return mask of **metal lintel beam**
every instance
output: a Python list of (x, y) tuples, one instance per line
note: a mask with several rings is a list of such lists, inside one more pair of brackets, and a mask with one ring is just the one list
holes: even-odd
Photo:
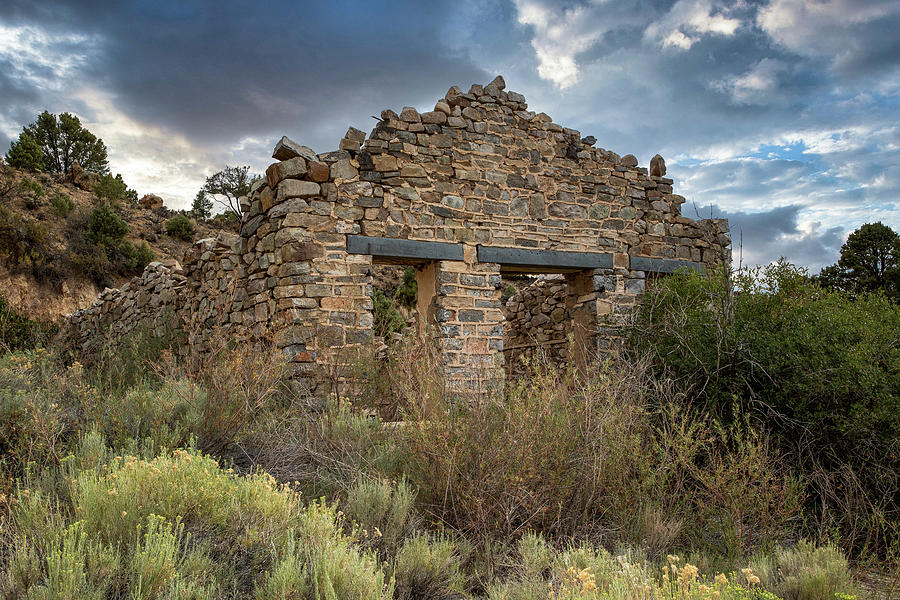
[(588, 269), (609, 268), (613, 266), (612, 255), (606, 253), (574, 252), (485, 246), (477, 245), (478, 262), (492, 263), (520, 268), (543, 270), (548, 273), (557, 270), (567, 271)]
[(694, 270), (702, 274), (706, 271), (705, 267), (702, 263), (690, 261), (670, 259), (652, 258), (633, 256), (630, 259), (630, 270), (658, 273), (670, 274), (682, 269)]
[(463, 261), (463, 251), (462, 244), (457, 243), (435, 242), (352, 235), (347, 236), (347, 252), (351, 254), (365, 254), (379, 257), (400, 259), (423, 260), (442, 260)]

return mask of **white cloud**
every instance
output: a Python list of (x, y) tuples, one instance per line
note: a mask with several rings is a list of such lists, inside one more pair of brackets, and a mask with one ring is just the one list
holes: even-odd
[(644, 32), (645, 40), (656, 42), (665, 48), (675, 48), (681, 50), (688, 50), (705, 35), (733, 36), (741, 24), (739, 19), (728, 16), (728, 8), (714, 6), (711, 0), (678, 0), (668, 13), (659, 20), (648, 25)]
[(126, 183), (141, 194), (154, 193), (161, 196), (170, 208), (188, 208), (195, 192), (202, 186), (207, 176), (224, 167), (227, 162), (244, 164), (245, 158), (235, 158), (235, 152), (245, 157), (245, 150), (258, 144), (252, 139), (242, 140), (235, 150), (206, 149), (193, 143), (185, 136), (141, 122), (118, 109), (114, 97), (107, 93), (91, 87), (82, 87), (71, 91), (70, 95), (84, 104), (87, 116), (82, 119), (85, 126), (103, 140), (108, 147), (111, 172), (123, 172)]
[(584, 51), (603, 36), (610, 28), (593, 19), (590, 6), (578, 6), (566, 9), (541, 0), (515, 0), (518, 24), (529, 25), (534, 28), (534, 35), (531, 42), (538, 60), (538, 73), (541, 78), (552, 82), (560, 89), (566, 89), (576, 84), (579, 79), (579, 69), (576, 59), (577, 54)]
[(900, 14), (900, 4), (895, 0), (773, 0), (758, 11), (756, 22), (775, 42), (800, 55), (834, 57), (836, 62), (845, 60), (865, 45), (866, 40), (847, 36), (848, 31), (858, 26), (876, 21), (892, 15)]
[(759, 61), (743, 75), (730, 77), (713, 83), (713, 87), (730, 95), (732, 103), (740, 105), (755, 104), (772, 104), (772, 94), (777, 88), (779, 74), (787, 69), (785, 64), (775, 59), (766, 58)]

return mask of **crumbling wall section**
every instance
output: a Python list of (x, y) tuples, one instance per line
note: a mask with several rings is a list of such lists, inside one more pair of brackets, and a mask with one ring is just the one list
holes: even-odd
[(222, 233), (218, 237), (198, 241), (186, 255), (183, 265), (174, 261), (150, 263), (142, 274), (118, 289), (106, 289), (92, 306), (69, 316), (64, 334), (76, 353), (87, 359), (98, 359), (104, 351), (114, 349), (130, 336), (138, 333), (158, 338), (188, 334), (181, 339), (185, 345), (181, 350), (186, 351), (189, 343), (202, 344), (213, 331), (226, 331), (228, 335), (244, 333), (244, 325), (231, 317), (241, 314), (233, 299), (239, 296), (244, 284), (243, 278), (234, 274), (235, 266), (240, 260), (240, 237)]

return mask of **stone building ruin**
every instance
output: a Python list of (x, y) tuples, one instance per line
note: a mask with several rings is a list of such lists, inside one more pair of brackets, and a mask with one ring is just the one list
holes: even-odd
[[(122, 289), (107, 291), (93, 306), (69, 317), (69, 334), (79, 351), (87, 353), (144, 325), (158, 330), (164, 321), (192, 329), (190, 335), (202, 337), (204, 329), (219, 327), (248, 338), (271, 330), (296, 369), (296, 376), (321, 393), (323, 372), (340, 349), (368, 344), (373, 338), (372, 265), (383, 263), (415, 265), (418, 285), (418, 329), (435, 337), (450, 384), (462, 389), (502, 368), (504, 329), (500, 276), (507, 273), (556, 274), (552, 318), (573, 341), (577, 360), (584, 361), (607, 344), (617, 317), (634, 304), (649, 277), (683, 268), (702, 270), (730, 259), (728, 228), (724, 220), (694, 220), (681, 216), (683, 197), (675, 194), (661, 157), (654, 157), (649, 173), (635, 158), (594, 147), (595, 139), (554, 123), (548, 115), (529, 111), (523, 95), (506, 91), (502, 77), (485, 86), (474, 85), (465, 93), (454, 85), (430, 112), (384, 110), (370, 135), (351, 127), (336, 151), (319, 154), (284, 137), (275, 146), (274, 162), (244, 200), (240, 234), (198, 241), (181, 266), (154, 264)], [(512, 319), (511, 327), (529, 327), (530, 320)]]

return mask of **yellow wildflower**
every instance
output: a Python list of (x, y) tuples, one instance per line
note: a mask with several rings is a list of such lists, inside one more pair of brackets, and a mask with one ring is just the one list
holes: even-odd
[(690, 582), (694, 580), (698, 575), (699, 571), (697, 567), (690, 564), (686, 564), (681, 570), (679, 575), (679, 579), (685, 582)]

